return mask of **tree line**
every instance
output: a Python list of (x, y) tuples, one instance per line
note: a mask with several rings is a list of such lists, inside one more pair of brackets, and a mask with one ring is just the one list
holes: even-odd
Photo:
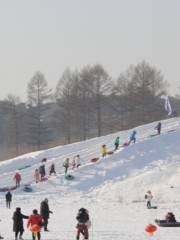
[[(41, 71), (37, 71), (27, 85), (27, 102), (22, 102), (19, 97), (9, 94), (5, 100), (0, 101), (0, 131), (1, 135), (0, 142), (1, 159), (7, 158), (19, 155), (26, 152), (44, 149), (62, 144), (71, 143), (76, 141), (85, 140), (90, 138), (107, 134), (157, 120), (164, 119), (167, 115), (163, 109), (164, 101), (159, 96), (167, 94), (168, 88), (168, 84), (165, 80), (163, 74), (155, 67), (144, 61), (134, 66), (129, 66), (127, 70), (119, 75), (118, 79), (113, 79), (104, 68), (101, 64), (88, 65), (79, 70), (66, 69), (58, 82), (54, 91), (48, 87), (48, 82)], [(178, 106), (179, 102), (178, 98), (171, 98), (175, 105)], [(177, 112), (180, 111), (177, 106)]]

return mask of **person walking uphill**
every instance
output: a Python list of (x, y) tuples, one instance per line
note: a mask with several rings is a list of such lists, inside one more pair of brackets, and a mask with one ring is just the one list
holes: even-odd
[(10, 208), (11, 203), (12, 199), (12, 195), (10, 191), (8, 191), (5, 196), (6, 200), (6, 207), (9, 208)]
[(136, 134), (137, 134), (136, 130), (133, 130), (133, 131), (130, 136), (129, 144), (133, 141), (135, 145), (136, 141)]
[(39, 168), (39, 171), (41, 180), (45, 177), (46, 173), (45, 168), (45, 164), (43, 163), (42, 162)]
[(115, 152), (119, 147), (120, 141), (120, 137), (119, 136), (115, 139), (114, 146), (115, 144), (115, 150), (114, 148)]
[(35, 169), (34, 176), (36, 184), (37, 183), (40, 181), (40, 174), (38, 169)]
[[(35, 209), (34, 208), (33, 212), (32, 216), (31, 214), (28, 220), (27, 227), (30, 228), (30, 229), (32, 233), (32, 240), (35, 240), (36, 238), (37, 235), (38, 240), (42, 239), (41, 238), (41, 233), (40, 235), (41, 227), (43, 224), (43, 218), (39, 215), (37, 210)], [(36, 231), (32, 228), (36, 227)]]
[(13, 179), (14, 179), (16, 184), (16, 188), (20, 187), (20, 183), (22, 178), (21, 177), (20, 173), (17, 171), (16, 172)]
[(79, 240), (80, 236), (80, 234), (82, 234), (84, 238), (85, 239), (87, 240), (89, 236), (88, 231), (88, 230), (89, 214), (87, 210), (84, 208), (83, 208), (79, 209), (79, 210), (76, 218), (78, 222), (77, 227), (77, 234), (76, 239)]
[(44, 231), (50, 231), (47, 229), (48, 221), (50, 213), (54, 213), (51, 211), (50, 211), (48, 203), (48, 199), (46, 198), (41, 202), (40, 209), (40, 214), (42, 217), (44, 221)]
[(28, 219), (28, 216), (22, 214), (21, 212), (21, 208), (17, 207), (16, 210), (13, 215), (13, 230), (15, 233), (15, 240), (17, 240), (18, 239), (18, 235), (19, 235), (19, 239), (21, 240), (23, 240), (22, 236), (24, 231), (23, 223), (23, 219)]
[(52, 173), (53, 174), (56, 175), (55, 166), (55, 164), (53, 162), (50, 167), (49, 173), (50, 177)]
[(105, 157), (106, 156), (108, 151), (106, 145), (102, 145), (101, 149), (102, 157)]
[(161, 122), (159, 122), (155, 128), (157, 131), (159, 136), (161, 133), (161, 125), (162, 127)]
[(67, 174), (69, 166), (70, 166), (70, 159), (68, 158), (66, 158), (63, 164), (63, 166), (65, 169), (65, 174)]

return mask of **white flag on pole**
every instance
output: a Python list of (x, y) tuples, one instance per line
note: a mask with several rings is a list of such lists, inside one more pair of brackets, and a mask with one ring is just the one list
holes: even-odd
[(168, 96), (161, 96), (162, 99), (165, 99), (165, 110), (168, 114), (169, 115), (173, 114), (172, 113), (172, 109)]

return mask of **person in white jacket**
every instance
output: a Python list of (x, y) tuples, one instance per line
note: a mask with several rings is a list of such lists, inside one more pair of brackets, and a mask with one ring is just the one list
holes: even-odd
[(150, 190), (146, 192), (148, 193), (145, 194), (146, 204), (147, 202), (147, 207), (150, 208), (151, 206), (151, 201), (153, 197), (153, 196)]
[(72, 169), (76, 168), (80, 168), (78, 167), (82, 164), (81, 163), (80, 155), (75, 155), (77, 156), (74, 156), (72, 163)]

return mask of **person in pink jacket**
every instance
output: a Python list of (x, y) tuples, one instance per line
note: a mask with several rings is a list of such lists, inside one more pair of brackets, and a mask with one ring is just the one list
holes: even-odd
[(37, 184), (40, 180), (40, 176), (38, 168), (37, 170), (36, 168), (34, 174), (35, 181)]

